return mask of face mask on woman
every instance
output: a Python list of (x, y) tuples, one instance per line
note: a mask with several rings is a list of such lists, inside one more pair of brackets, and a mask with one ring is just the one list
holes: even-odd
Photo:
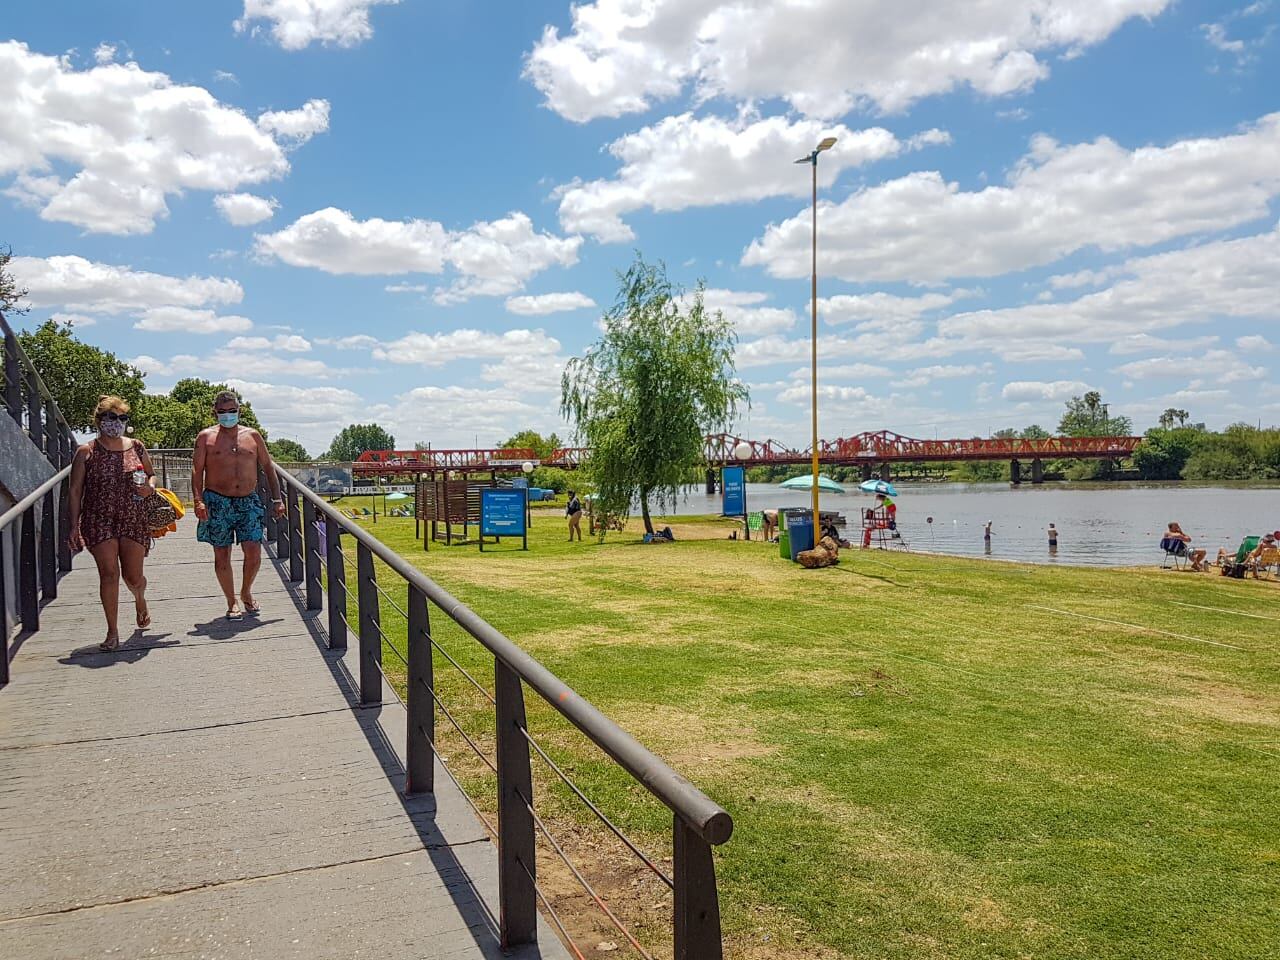
[(123, 436), (126, 430), (126, 423), (117, 419), (102, 419), (99, 424), (99, 432), (102, 437), (109, 438), (118, 438)]

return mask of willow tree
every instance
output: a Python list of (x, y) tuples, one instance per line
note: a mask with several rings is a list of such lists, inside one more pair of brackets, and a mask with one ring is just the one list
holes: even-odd
[(651, 507), (675, 507), (680, 487), (697, 467), (705, 466), (704, 435), (728, 429), (749, 394), (734, 374), (735, 331), (719, 312), (709, 313), (703, 304), (703, 283), (688, 298), (668, 280), (663, 264), (648, 264), (639, 255), (629, 269), (621, 275), (617, 300), (603, 317), (603, 336), (581, 357), (570, 359), (562, 378), (561, 413), (574, 425), (577, 441), (590, 450), (587, 471), (600, 510), (626, 517), (638, 501), (646, 531), (652, 533)]

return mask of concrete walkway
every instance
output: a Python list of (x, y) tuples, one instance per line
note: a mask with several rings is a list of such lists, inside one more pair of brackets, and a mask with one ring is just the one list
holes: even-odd
[(60, 596), (42, 611), (41, 630), (23, 641), (13, 660), (13, 683), (0, 690), (0, 956), (31, 960), (117, 957), (244, 958), (563, 958), (567, 954), (544, 926), (538, 947), (504, 954), (496, 940), (496, 850), (446, 776), (438, 770), (436, 797), (402, 797), (403, 712), (390, 696), (382, 708), (359, 709), (344, 658), (326, 650), (319, 616), (303, 612), (274, 565), (266, 559), (256, 592), (264, 613), (239, 623), (227, 622), (207, 548), (195, 542), (193, 521), (157, 543), (147, 566), (153, 626), (128, 638), (134, 607), (126, 591), (120, 617), (125, 644), (113, 655), (95, 651), (104, 631), (92, 559), (83, 553), (60, 585)]

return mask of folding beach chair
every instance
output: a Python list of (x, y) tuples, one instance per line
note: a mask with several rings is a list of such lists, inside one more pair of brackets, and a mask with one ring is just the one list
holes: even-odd
[(1161, 569), (1167, 569), (1171, 562), (1174, 569), (1183, 570), (1189, 561), (1187, 543), (1174, 537), (1165, 537), (1160, 540), (1160, 547), (1163, 552), (1163, 556), (1161, 564)]

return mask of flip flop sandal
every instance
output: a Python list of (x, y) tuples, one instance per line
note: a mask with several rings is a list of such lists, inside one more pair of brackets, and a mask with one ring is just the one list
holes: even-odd
[(147, 613), (137, 616), (136, 621), (138, 629), (146, 629), (151, 625), (152, 621), (149, 611)]
[(244, 611), (228, 609), (225, 618), (229, 621), (239, 621), (244, 619)]
[(256, 602), (252, 603), (244, 603), (244, 611), (247, 616), (256, 616), (261, 614), (261, 605)]
[(120, 641), (119, 637), (106, 640), (97, 645), (100, 652), (114, 652), (119, 649)]

